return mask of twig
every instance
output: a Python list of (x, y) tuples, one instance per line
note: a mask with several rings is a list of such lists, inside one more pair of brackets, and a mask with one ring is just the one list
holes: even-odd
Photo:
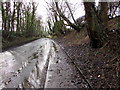
[(117, 56), (112, 59), (109, 61), (112, 61), (118, 58), (120, 58), (120, 56)]
[(117, 65), (116, 76), (119, 77), (119, 63), (117, 61)]
[(103, 49), (108, 43), (107, 41), (99, 50)]
[[(119, 77), (119, 61), (118, 63), (119, 59), (116, 64), (117, 68), (116, 66), (116, 76)], [(117, 56), (112, 59), (109, 61), (112, 61), (118, 58), (120, 59), (120, 56)]]

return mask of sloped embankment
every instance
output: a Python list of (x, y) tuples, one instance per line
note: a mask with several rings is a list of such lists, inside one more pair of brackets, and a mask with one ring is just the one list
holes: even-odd
[(108, 31), (108, 39), (106, 43), (103, 47), (98, 49), (94, 49), (90, 47), (89, 39), (88, 37), (85, 29), (78, 33), (74, 31), (64, 36), (60, 37), (56, 39), (55, 39), (64, 49), (70, 56), (74, 61), (78, 67), (82, 70), (83, 73), (90, 82), (93, 87), (96, 88), (118, 88), (119, 86), (119, 75), (120, 69), (119, 71), (120, 57), (120, 38), (120, 32), (119, 28), (115, 29), (112, 31)]

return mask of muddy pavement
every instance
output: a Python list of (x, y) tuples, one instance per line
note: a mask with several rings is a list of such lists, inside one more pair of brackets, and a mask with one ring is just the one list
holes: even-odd
[(43, 38), (21, 46), (16, 48), (11, 49), (4, 52), (0, 53), (0, 89), (3, 88), (87, 88), (88, 86), (75, 67), (71, 62), (67, 56), (57, 44), (52, 40), (45, 38)]

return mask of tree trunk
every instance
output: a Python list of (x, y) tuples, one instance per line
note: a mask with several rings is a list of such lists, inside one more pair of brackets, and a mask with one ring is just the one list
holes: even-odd
[(10, 12), (10, 2), (5, 2), (6, 4), (6, 30), (9, 31), (10, 31), (10, 15), (11, 17)]
[(68, 3), (69, 2), (65, 2), (70, 12), (72, 18), (75, 24), (77, 24), (77, 23), (74, 17), (71, 9)]
[(17, 21), (16, 19), (17, 23), (16, 28), (16, 32), (19, 33), (20, 31), (20, 8), (21, 4), (22, 3), (18, 2), (17, 9)]
[(12, 14), (11, 21), (11, 31), (15, 32), (14, 31), (14, 27), (15, 15), (15, 8), (16, 6), (14, 1), (14, 5), (13, 9), (14, 9)]
[(1, 6), (2, 14), (2, 30), (6, 30), (5, 27), (6, 27), (5, 24), (5, 13), (4, 4), (5, 3), (1, 2)]
[(101, 22), (105, 29), (107, 28), (108, 18), (108, 2), (100, 2), (100, 14), (99, 14)]
[(85, 15), (87, 22), (87, 29), (89, 37), (91, 42), (91, 46), (94, 48), (99, 48), (103, 46), (104, 44), (105, 36), (104, 32), (104, 28), (101, 23), (98, 17), (97, 13), (95, 9), (94, 4), (93, 2), (84, 2), (85, 9), (86, 15)]

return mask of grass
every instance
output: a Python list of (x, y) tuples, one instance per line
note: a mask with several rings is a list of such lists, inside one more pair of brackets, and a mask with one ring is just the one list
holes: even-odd
[[(86, 29), (84, 27), (83, 30), (82, 28), (80, 32), (78, 32), (74, 31), (70, 32), (64, 36), (58, 37), (60, 38), (64, 38), (65, 41), (64, 44), (70, 46), (68, 45), (80, 44), (89, 40)], [(71, 43), (71, 41), (72, 41), (72, 42)]]
[(32, 41), (39, 39), (41, 37), (28, 37), (30, 38), (23, 37), (19, 37), (15, 39), (10, 41), (2, 39), (2, 51), (4, 51), (10, 48), (14, 47), (25, 44)]

